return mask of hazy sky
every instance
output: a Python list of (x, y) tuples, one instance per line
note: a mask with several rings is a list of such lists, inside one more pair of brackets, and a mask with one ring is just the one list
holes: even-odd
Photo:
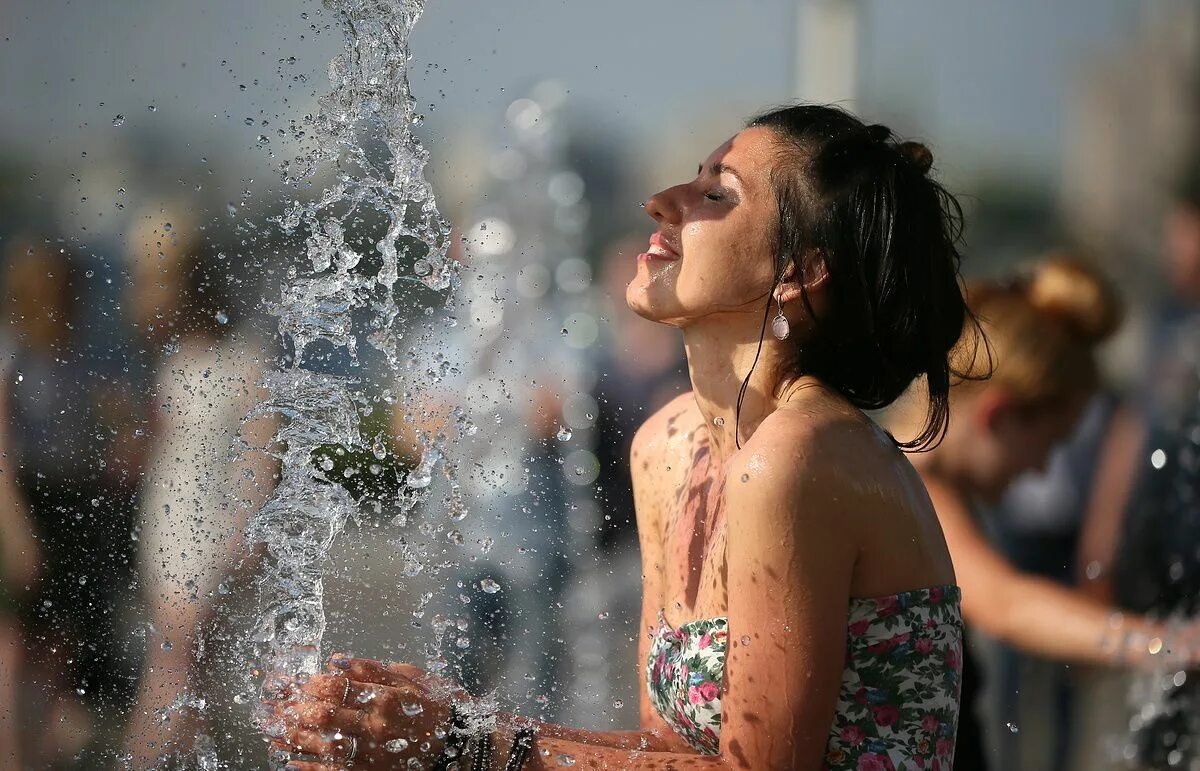
[[(197, 169), (234, 160), (243, 177), (267, 175), (288, 149), (278, 137), (264, 149), (255, 138), (312, 109), (312, 92), (326, 90), (325, 65), (340, 42), (337, 29), (315, 34), (307, 27), (326, 23), (319, 3), (290, 0), (0, 0), (0, 152), (86, 165), (81, 154), (102, 155), (110, 142), (164, 130), (191, 145), (162, 148)], [(792, 97), (796, 8), (790, 0), (432, 0), (414, 35), (413, 87), (422, 104), (435, 106), (426, 125), (436, 157), (441, 135), (453, 136), (499, 119), (506, 104), (531, 82), (548, 75), (562, 79), (591, 125), (620, 135), (639, 158), (678, 144), (680, 131), (716, 141), (755, 107)], [(1131, 36), (1138, 14), (1136, 0), (863, 0), (861, 63), (862, 107), (935, 144), (941, 164), (964, 171), (980, 166), (1004, 166), (1054, 177), (1061, 141), (1062, 99), (1082, 75), (1089, 56)]]

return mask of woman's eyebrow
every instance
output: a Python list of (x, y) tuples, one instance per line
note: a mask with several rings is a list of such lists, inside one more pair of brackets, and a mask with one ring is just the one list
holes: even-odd
[[(722, 173), (728, 173), (734, 176), (740, 182), (744, 185), (745, 181), (741, 174), (735, 168), (723, 163), (715, 163), (710, 169), (711, 174), (719, 176)], [(697, 176), (703, 172), (703, 163), (698, 165)]]

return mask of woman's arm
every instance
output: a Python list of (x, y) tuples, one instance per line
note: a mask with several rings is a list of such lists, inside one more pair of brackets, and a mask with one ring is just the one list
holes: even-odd
[(966, 620), (988, 634), (1033, 654), (1056, 659), (1116, 665), (1144, 660), (1161, 651), (1164, 628), (1136, 615), (1126, 614), (1057, 583), (1019, 571), (985, 539), (962, 498), (942, 481), (926, 476), (926, 483), (948, 544), (963, 597), (962, 608)]

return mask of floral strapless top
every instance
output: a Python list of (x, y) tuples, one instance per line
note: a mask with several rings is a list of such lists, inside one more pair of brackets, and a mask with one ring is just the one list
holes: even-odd
[[(961, 682), (963, 631), (958, 587), (941, 586), (870, 599), (851, 599), (848, 620), (847, 651), (835, 718), (827, 742), (824, 771), (952, 771)], [(692, 621), (672, 629), (661, 612), (647, 662), (647, 687), (650, 701), (659, 715), (697, 751), (711, 755), (719, 753), (722, 690), (729, 631), (726, 617)]]

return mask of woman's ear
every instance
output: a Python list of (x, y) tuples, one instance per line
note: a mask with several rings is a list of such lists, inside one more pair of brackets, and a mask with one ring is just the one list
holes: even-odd
[(775, 297), (779, 303), (784, 304), (800, 299), (805, 291), (811, 297), (820, 294), (829, 282), (828, 268), (823, 254), (816, 250), (811, 250), (805, 253), (799, 274), (797, 272), (796, 260), (787, 256), (787, 263), (782, 280), (776, 290)]

